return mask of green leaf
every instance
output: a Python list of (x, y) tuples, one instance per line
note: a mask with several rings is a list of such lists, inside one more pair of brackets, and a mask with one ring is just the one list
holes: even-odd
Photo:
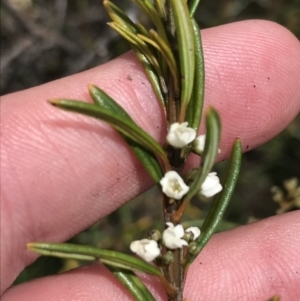
[[(146, 169), (156, 183), (161, 179), (163, 175), (161, 170), (160, 165), (156, 158), (154, 154), (143, 147), (139, 144), (134, 141), (123, 136), (123, 137), (129, 145), (140, 161)], [(95, 104), (99, 106), (112, 111), (119, 115), (124, 117), (133, 122), (133, 121), (129, 114), (116, 102), (108, 95), (104, 91), (93, 85), (89, 85), (89, 91), (92, 98)]]
[[(138, 45), (137, 38), (133, 38), (132, 36), (128, 35), (128, 31), (129, 32), (134, 35), (138, 33), (144, 34), (147, 37), (148, 33), (144, 26), (140, 24), (134, 24), (122, 10), (111, 2), (106, 0), (105, 0), (104, 5), (111, 19), (120, 27), (112, 26), (115, 30), (129, 42), (132, 48), (136, 54), (139, 60), (142, 64), (144, 68), (150, 82), (158, 99), (163, 107), (165, 112), (165, 101), (163, 95), (166, 95), (168, 91), (165, 82), (161, 69), (162, 68), (158, 68), (159, 64), (149, 49), (145, 50), (144, 46)], [(141, 51), (141, 47), (143, 48)]]
[(167, 95), (168, 91), (165, 81), (163, 77), (158, 75), (148, 59), (137, 47), (132, 46), (132, 48), (137, 56), (142, 65), (143, 66), (148, 78), (157, 97), (161, 104), (165, 114), (166, 116), (166, 102), (164, 96)]
[(165, 7), (165, 0), (154, 0), (154, 4), (157, 11), (161, 19), (165, 21), (167, 20), (166, 10)]
[(133, 0), (141, 9), (147, 16), (156, 27), (158, 32), (160, 36), (168, 46), (170, 49), (170, 45), (167, 36), (165, 28), (165, 26), (161, 17), (160, 14), (162, 11), (156, 9), (155, 7), (150, 1), (146, 0)]
[(195, 60), (195, 72), (193, 92), (188, 107), (187, 112), (186, 121), (188, 121), (189, 127), (194, 128), (198, 132), (199, 127), (201, 120), (202, 113), (204, 100), (205, 76), (204, 63), (204, 59), (202, 45), (200, 30), (196, 21), (192, 19), (195, 41), (195, 51), (196, 55)]
[(147, 58), (151, 64), (152, 68), (154, 69), (158, 76), (161, 82), (164, 81), (162, 70), (158, 61), (155, 55), (151, 50), (147, 43), (146, 43), (134, 32), (132, 32), (127, 28), (119, 24), (114, 22), (111, 22), (107, 24), (111, 27), (130, 43), (131, 47), (137, 47)]
[(170, 48), (164, 42), (157, 33), (157, 32), (153, 30), (149, 30), (150, 37), (139, 34), (137, 34), (137, 38), (138, 37), (145, 42), (151, 45), (156, 49), (157, 49), (169, 68), (170, 71), (172, 75), (174, 82), (174, 88), (178, 88), (179, 86), (179, 76), (175, 58)]
[(201, 249), (204, 247), (207, 242), (214, 232), (218, 224), (221, 220), (229, 203), (230, 200), (237, 182), (238, 176), (240, 170), (242, 154), (242, 150), (240, 140), (236, 138), (232, 151), (227, 172), (225, 179), (225, 183), (223, 183), (223, 188), (222, 192), (218, 195), (213, 203), (211, 208), (202, 226), (202, 234), (198, 242)]
[(208, 110), (206, 117), (206, 136), (204, 152), (202, 158), (202, 168), (199, 168), (195, 175), (195, 177), (185, 198), (189, 200), (198, 193), (200, 188), (207, 176), (210, 172), (215, 162), (218, 151), (219, 141), (220, 141), (221, 125), (219, 116), (216, 110), (211, 107)]
[(156, 31), (150, 29), (149, 33), (152, 39), (156, 42), (159, 47), (160, 52), (166, 63), (169, 68), (173, 78), (175, 87), (180, 85), (179, 84), (179, 74), (178, 69), (174, 55), (170, 47), (171, 46), (165, 43), (165, 42)]
[(133, 121), (129, 114), (113, 99), (101, 89), (94, 85), (89, 85), (88, 88), (89, 88), (89, 92), (95, 104), (98, 106), (113, 112), (120, 116), (122, 116), (130, 121)]
[(194, 14), (197, 9), (200, 2), (200, 0), (191, 0), (189, 4), (190, 15), (192, 18)]
[(132, 32), (133, 32), (137, 33), (138, 31), (135, 25), (127, 15), (117, 6), (110, 1), (105, 0), (104, 2), (103, 0), (103, 4), (107, 12), (112, 20), (120, 25), (121, 25)]
[(79, 113), (96, 118), (102, 120), (106, 122), (116, 129), (120, 134), (129, 139), (140, 145), (144, 148), (155, 154), (155, 155), (161, 162), (165, 171), (169, 170), (169, 163), (165, 152), (161, 146), (149, 135), (131, 120), (123, 114), (117, 114), (113, 111), (109, 109), (101, 107), (97, 105), (75, 100), (55, 99), (48, 101), (53, 105), (66, 110)]
[(147, 29), (140, 23), (137, 23), (135, 24), (138, 30), (138, 33), (143, 35), (147, 37), (149, 37), (149, 33)]
[(109, 22), (111, 23), (106, 23), (115, 30), (133, 46), (138, 47), (142, 52), (148, 59), (157, 73), (158, 74), (162, 76), (161, 68), (160, 67), (157, 59), (151, 48), (152, 46), (149, 47), (140, 37), (135, 31), (131, 31), (130, 28), (126, 27), (115, 22)]
[(135, 154), (140, 161), (148, 172), (154, 181), (156, 183), (157, 183), (162, 179), (163, 175), (160, 165), (156, 158), (154, 154), (135, 142), (129, 139), (126, 139), (127, 143), (128, 143)]
[(153, 296), (141, 280), (136, 276), (134, 272), (130, 271), (124, 270), (110, 266), (106, 266), (114, 275), (127, 289), (133, 296), (137, 301), (155, 301), (155, 299)]
[(178, 48), (180, 64), (181, 88), (181, 108), (179, 118), (179, 122), (185, 122), (185, 117), (186, 111), (192, 92), (194, 79), (195, 63), (195, 52), (194, 33), (193, 28), (186, 1), (178, 0), (171, 0), (170, 3), (172, 10), (174, 18)]
[(93, 261), (98, 260), (106, 265), (131, 271), (135, 270), (161, 277), (161, 272), (157, 268), (152, 265), (132, 256), (122, 253), (110, 250), (106, 250), (94, 247), (88, 246), (71, 244), (67, 243), (45, 243), (41, 242), (39, 243), (28, 243), (27, 246), (28, 249), (42, 255), (81, 260), (88, 261)]
[(223, 190), (217, 196), (214, 200), (211, 208), (201, 228), (201, 233), (200, 237), (196, 241), (198, 248), (197, 252), (194, 256), (187, 256), (186, 267), (192, 263), (192, 262), (201, 251), (204, 247), (215, 231), (219, 223), (222, 219), (226, 209), (229, 203), (235, 188), (237, 181), (241, 165), (242, 151), (240, 140), (237, 138), (233, 146), (228, 166), (226, 173), (225, 180), (223, 184)]

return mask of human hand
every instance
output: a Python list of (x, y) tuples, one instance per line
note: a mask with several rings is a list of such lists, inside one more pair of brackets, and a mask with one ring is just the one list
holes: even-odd
[[(1, 175), (1, 293), (5, 291), (24, 267), (32, 262), (37, 256), (26, 250), (26, 242), (37, 241), (62, 242), (94, 223), (151, 186), (151, 180), (114, 130), (104, 124), (84, 116), (58, 110), (47, 103), (47, 99), (62, 97), (89, 100), (87, 85), (94, 84), (102, 88), (123, 106), (136, 122), (160, 142), (164, 141), (165, 127), (160, 109), (145, 75), (133, 54), (129, 53), (100, 67), (35, 88), (2, 97), (1, 104)], [(300, 110), (300, 43), (287, 30), (273, 23), (262, 21), (246, 21), (204, 30), (202, 34), (206, 66), (206, 103), (214, 106), (221, 115), (223, 125), (220, 160), (228, 157), (233, 140), (239, 136), (245, 150), (252, 149), (268, 140), (284, 129)], [(276, 294), (280, 295), (283, 301), (299, 300), (300, 266), (299, 210), (215, 235), (194, 263), (189, 271), (184, 296), (190, 300), (264, 300)], [(129, 295), (106, 269), (99, 263), (62, 274), (43, 278), (11, 288), (3, 294), (2, 301), (23, 300), (79, 300), (131, 300)], [(157, 300), (165, 300), (162, 288), (154, 278), (143, 276)]]

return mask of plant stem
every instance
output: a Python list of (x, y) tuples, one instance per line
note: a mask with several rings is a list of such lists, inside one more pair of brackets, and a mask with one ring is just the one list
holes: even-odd
[[(175, 293), (169, 294), (167, 291), (168, 301), (183, 301), (183, 289), (185, 277), (184, 270), (182, 265), (183, 255), (183, 249), (175, 249), (173, 251), (174, 261), (163, 271), (166, 278), (175, 289)], [(179, 82), (175, 87), (174, 80), (171, 74), (168, 75), (167, 115), (168, 125), (178, 122), (179, 114), (181, 109), (180, 104), (181, 86)], [(178, 47), (176, 33), (176, 28), (170, 2), (175, 0), (169, 0), (165, 2), (167, 36), (173, 53), (179, 67), (179, 62)], [(181, 150), (167, 147), (167, 153), (171, 168), (181, 174), (185, 159), (182, 155)], [(173, 220), (173, 216), (178, 210), (180, 206), (180, 202), (177, 201), (164, 196), (163, 205), (164, 203), (164, 214), (165, 222), (169, 222)], [(180, 218), (176, 220), (175, 225), (180, 222)]]

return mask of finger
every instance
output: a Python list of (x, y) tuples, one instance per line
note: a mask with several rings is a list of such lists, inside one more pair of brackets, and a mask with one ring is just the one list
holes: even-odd
[[(230, 300), (250, 300), (265, 301), (276, 295), (280, 296), (280, 301), (295, 301), (300, 299), (299, 285), (300, 281), (300, 238), (297, 234), (300, 230), (300, 224), (299, 220), (300, 211), (298, 211), (274, 217), (229, 231), (215, 235), (191, 267), (188, 274), (184, 294), (184, 298), (195, 301), (202, 300), (213, 300), (217, 301)], [(42, 300), (46, 301), (63, 300), (91, 301), (96, 300), (133, 300), (129, 295), (107, 270), (100, 266), (91, 266), (71, 271), (61, 275), (42, 278), (11, 289), (3, 296), (3, 301), (11, 301), (16, 300), (29, 301)], [(161, 286), (154, 278), (143, 278), (145, 283), (153, 293), (157, 301), (167, 300)]]
[[(163, 118), (150, 86), (140, 66), (131, 54), (126, 54), (118, 59), (95, 69), (32, 89), (3, 97), (1, 106), (2, 136), (1, 160), (2, 164), (1, 198), (2, 226), (5, 230), (1, 243), (2, 288), (7, 287), (27, 263), (32, 260), (24, 248), (27, 241), (61, 241), (66, 239), (93, 223), (150, 186), (151, 183), (141, 167), (119, 137), (109, 127), (91, 119), (74, 114), (62, 112), (46, 103), (45, 99), (61, 97), (90, 100), (85, 86), (91, 82), (101, 87), (119, 102), (141, 126), (162, 143), (165, 136)], [(299, 42), (288, 31), (273, 23), (258, 21), (246, 21), (203, 31), (203, 39), (206, 62), (207, 81), (206, 96), (208, 103), (214, 106), (220, 111), (223, 122), (222, 155), (226, 156), (227, 150), (235, 137), (240, 136), (245, 148), (251, 148), (266, 141), (283, 129), (299, 111), (299, 77), (300, 73)]]
[[(214, 239), (212, 239), (197, 260), (191, 270), (189, 275), (186, 290), (190, 292), (186, 296), (192, 300), (197, 299), (197, 285), (200, 279), (209, 279), (210, 287), (206, 290), (204, 300), (222, 300), (222, 292), (228, 296), (227, 300), (260, 300), (265, 301), (276, 295), (280, 296), (280, 301), (294, 301), (299, 300), (300, 294), (299, 286), (300, 280), (300, 255), (299, 251), (300, 245), (300, 239), (299, 235), (300, 225), (299, 219), (300, 215), (300, 210), (297, 211), (266, 219), (260, 221), (252, 224), (240, 227), (234, 230), (215, 235)], [(214, 268), (210, 269), (212, 265)]]
[[(2, 297), (2, 301), (20, 300), (25, 301), (29, 300), (34, 301), (41, 300), (45, 301), (70, 300), (82, 301), (105, 300), (118, 300), (122, 301), (133, 300), (129, 293), (114, 277), (107, 269), (100, 265), (91, 265), (86, 267), (75, 269), (66, 273), (55, 276), (46, 277), (24, 284), (18, 286), (8, 290)], [(164, 291), (156, 279), (149, 279), (148, 276), (145, 280), (152, 290), (156, 301), (165, 300)]]

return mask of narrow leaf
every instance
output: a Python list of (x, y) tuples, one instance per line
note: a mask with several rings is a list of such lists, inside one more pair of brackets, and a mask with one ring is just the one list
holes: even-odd
[(146, 43), (138, 36), (137, 35), (126, 28), (114, 22), (111, 22), (107, 24), (114, 29), (116, 31), (131, 44), (131, 47), (137, 47), (147, 58), (160, 79), (163, 78), (163, 74), (160, 66), (158, 61), (157, 61), (156, 57)]
[(155, 301), (155, 299), (148, 289), (140, 279), (136, 276), (134, 272), (117, 268), (111, 266), (107, 266), (107, 267), (114, 275), (127, 289), (137, 301)]
[[(158, 68), (158, 64), (152, 54), (150, 54), (150, 50), (146, 51), (147, 57), (145, 54), (145, 49), (141, 50), (141, 45), (137, 45), (136, 39), (131, 36), (128, 36), (128, 31), (135, 35), (138, 33), (140, 33), (146, 36), (148, 35), (146, 28), (141, 24), (134, 24), (122, 10), (111, 2), (112, 1), (105, 0), (104, 5), (108, 13), (111, 18), (119, 27), (116, 28), (116, 25), (108, 24), (111, 26), (122, 36), (129, 42), (132, 48), (136, 54), (139, 60), (142, 64), (144, 68), (150, 82), (158, 99), (162, 105), (165, 111), (165, 102), (163, 94), (167, 94), (167, 90), (163, 75), (160, 68)], [(152, 66), (155, 65), (155, 68)]]
[(178, 86), (179, 80), (179, 74), (178, 69), (174, 55), (169, 45), (165, 43), (165, 42), (156, 31), (152, 30), (148, 31), (153, 40), (154, 39), (159, 46), (159, 49), (162, 55), (162, 56), (167, 64), (174, 79), (174, 85)]
[(156, 158), (154, 154), (135, 142), (129, 139), (125, 139), (137, 157), (151, 176), (155, 183), (157, 183), (162, 179), (163, 175), (160, 165)]
[(147, 29), (140, 23), (137, 23), (135, 24), (138, 30), (138, 34), (139, 33), (145, 36), (149, 37), (149, 33)]
[[(178, 70), (177, 68), (175, 59), (171, 50), (158, 35), (154, 30), (150, 30), (149, 33), (152, 36), (148, 37), (143, 35), (137, 34), (137, 35), (140, 39), (156, 48), (164, 59), (168, 66), (172, 75), (174, 82), (174, 88), (178, 90), (179, 84), (179, 77)], [(179, 91), (175, 91), (175, 93), (179, 93)]]
[[(104, 5), (108, 13), (113, 21), (121, 27), (125, 28), (125, 32), (119, 28), (115, 30), (128, 41), (136, 54), (139, 60), (142, 64), (144, 68), (150, 82), (158, 99), (163, 107), (165, 112), (165, 102), (163, 94), (167, 94), (167, 90), (163, 75), (160, 69), (158, 71), (158, 64), (153, 56), (149, 60), (149, 50), (146, 57), (145, 50), (141, 51), (140, 46), (138, 47), (135, 40), (127, 35), (125, 34), (126, 30), (134, 34), (140, 33), (146, 36), (148, 35), (146, 28), (141, 24), (134, 24), (122, 10), (110, 1), (105, 0)], [(154, 63), (155, 69), (153, 66)]]
[(227, 170), (227, 173), (225, 177), (225, 181), (223, 185), (223, 190), (216, 199), (213, 204), (202, 226), (202, 231), (207, 236), (206, 240), (204, 235), (200, 238), (199, 245), (203, 248), (206, 243), (210, 237), (213, 233), (218, 224), (222, 218), (228, 205), (235, 188), (237, 182), (240, 169), (241, 166), (242, 150), (240, 139), (236, 139), (236, 140), (233, 146)]
[(161, 277), (161, 273), (156, 267), (141, 260), (132, 256), (122, 253), (110, 250), (106, 250), (94, 247), (88, 246), (65, 243), (28, 243), (27, 246), (28, 249), (37, 253), (48, 256), (52, 256), (62, 258), (68, 258), (82, 260), (93, 261), (98, 260), (103, 263), (114, 267), (120, 268), (131, 271), (135, 270)]
[(149, 80), (155, 93), (163, 108), (165, 114), (166, 116), (166, 104), (165, 100), (164, 95), (167, 95), (168, 91), (165, 81), (163, 77), (164, 76), (158, 76), (147, 57), (136, 47), (132, 47), (139, 60), (143, 66)]
[(239, 139), (236, 140), (233, 146), (226, 174), (222, 192), (217, 196), (213, 202), (212, 206), (201, 228), (201, 235), (196, 241), (198, 245), (198, 249), (197, 254), (192, 256), (188, 256), (186, 266), (190, 265), (192, 262), (201, 251), (204, 247), (215, 231), (219, 223), (222, 219), (233, 193), (237, 182), (238, 176), (240, 170), (242, 154), (242, 149), (241, 144)]
[(162, 20), (166, 21), (167, 17), (166, 15), (165, 4), (165, 0), (154, 0), (155, 7), (159, 15)]
[(187, 107), (192, 93), (194, 76), (195, 64), (195, 48), (193, 28), (190, 17), (186, 1), (178, 0), (172, 0), (170, 2), (173, 13), (176, 30), (176, 35), (178, 44), (178, 48), (180, 64), (181, 86), (181, 108), (179, 118), (179, 122), (185, 121), (185, 116)]
[[(140, 161), (146, 169), (156, 183), (163, 177), (162, 172), (159, 163), (156, 158), (154, 154), (135, 142), (135, 141), (129, 139), (123, 136), (123, 137), (129, 145)], [(116, 102), (108, 95), (104, 91), (93, 85), (89, 85), (89, 91), (92, 98), (95, 104), (99, 106), (112, 111), (124, 117), (133, 122), (133, 121), (129, 114)]]
[(89, 92), (95, 104), (98, 106), (113, 112), (131, 121), (133, 121), (129, 114), (113, 99), (106, 93), (95, 85), (90, 85), (88, 86)]
[(197, 194), (200, 188), (207, 176), (210, 172), (215, 162), (218, 151), (219, 141), (220, 141), (221, 125), (219, 116), (216, 110), (209, 108), (206, 117), (206, 139), (204, 151), (202, 159), (202, 166), (196, 173), (194, 181), (191, 183), (189, 192), (187, 193), (186, 198), (190, 200), (193, 196)]
[(159, 12), (151, 2), (147, 0), (133, 0), (141, 9), (147, 16), (152, 22), (156, 27), (159, 34), (166, 44), (170, 47), (165, 28), (165, 26)]
[(195, 13), (201, 0), (191, 0), (189, 4), (190, 16), (193, 17), (194, 13)]
[(198, 132), (199, 127), (201, 120), (203, 106), (204, 100), (205, 76), (204, 63), (204, 59), (200, 31), (197, 22), (193, 19), (192, 19), (195, 41), (195, 54), (196, 52), (195, 61), (195, 71), (193, 91), (190, 102), (188, 106), (187, 112), (186, 121), (188, 121), (189, 126), (193, 128)]
[(121, 25), (132, 32), (137, 32), (137, 29), (135, 25), (127, 15), (117, 6), (110, 1), (106, 0), (103, 3), (104, 6), (109, 15), (112, 20), (120, 25)]
[(106, 122), (116, 129), (119, 133), (140, 145), (154, 154), (160, 160), (164, 167), (164, 171), (169, 170), (169, 165), (167, 157), (162, 147), (149, 135), (142, 129), (131, 120), (127, 117), (122, 114), (118, 114), (106, 108), (101, 107), (97, 105), (92, 104), (80, 101), (73, 100), (57, 99), (48, 101), (52, 104), (56, 106), (66, 110), (75, 112), (102, 120)]

